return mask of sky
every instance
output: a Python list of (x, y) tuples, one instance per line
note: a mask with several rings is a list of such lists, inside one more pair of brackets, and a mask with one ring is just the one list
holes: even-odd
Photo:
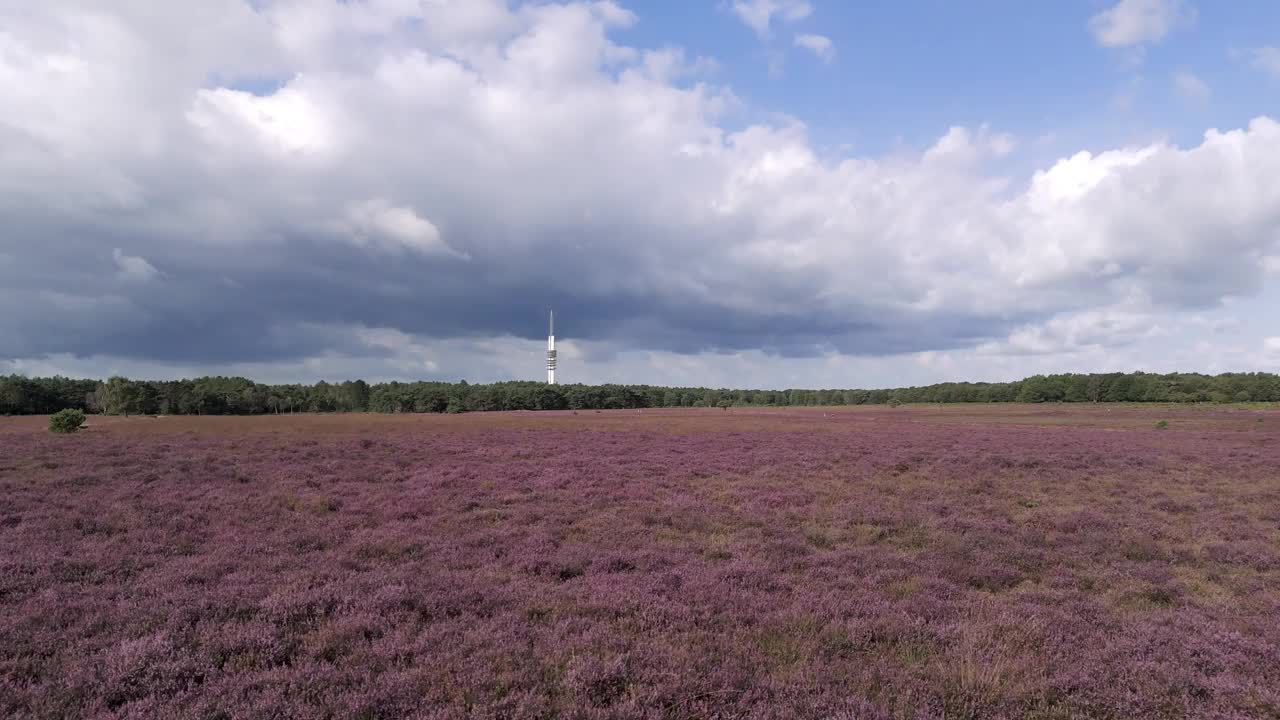
[(1058, 2), (907, 0), (891, 3), (824, 0), (673, 0), (576, 2), (479, 0), (0, 0), (0, 374), (173, 378), (228, 373), (267, 382), (542, 379), (547, 310), (556, 309), (560, 380), (738, 387), (893, 387), (957, 380), (1004, 381), (1044, 372), (1280, 371), (1280, 5), (1269, 0), (1065, 0)]

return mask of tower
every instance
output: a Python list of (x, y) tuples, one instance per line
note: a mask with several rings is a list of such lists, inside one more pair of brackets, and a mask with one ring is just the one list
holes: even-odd
[(547, 350), (547, 382), (550, 386), (556, 384), (555, 375), (557, 360), (557, 356), (555, 348), (554, 321), (554, 312), (551, 310), (549, 321), (549, 330)]

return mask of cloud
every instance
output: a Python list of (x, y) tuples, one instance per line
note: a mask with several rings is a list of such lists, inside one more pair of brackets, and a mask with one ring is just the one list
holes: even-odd
[(1173, 74), (1173, 83), (1176, 91), (1181, 98), (1191, 103), (1205, 103), (1211, 98), (1212, 92), (1209, 86), (1201, 79), (1193, 73), (1183, 71)]
[[(1069, 155), (1018, 181), (995, 170), (1019, 149), (1013, 137), (986, 126), (950, 128), (933, 143), (884, 156), (829, 154), (792, 120), (742, 123), (742, 101), (675, 50), (622, 46), (615, 36), (636, 17), (612, 3), (306, 3), (174, 2), (153, 16), (145, 3), (119, 3), (86, 14), (83, 4), (58, 0), (0, 13), (0, 103), (7, 111), (0, 133), (0, 306), (0, 359), (111, 358), (115, 368), (238, 369), (256, 374), (353, 373), (485, 377), (524, 366), (523, 355), (499, 362), (489, 354), (536, 352), (548, 305), (590, 363), (592, 378), (692, 378), (717, 366), (759, 378), (772, 360), (832, 378), (875, 366), (887, 374), (919, 352), (937, 360), (930, 368), (981, 369), (983, 359), (1028, 357), (1040, 347), (1071, 349), (1080, 356), (1155, 343), (1121, 320), (1213, 310), (1227, 298), (1257, 296), (1276, 281), (1264, 269), (1279, 256), (1280, 123), (1264, 117), (1185, 147), (1156, 143)], [(119, 282), (132, 260), (164, 269), (163, 282)], [(115, 272), (103, 273), (103, 256), (118, 247)], [(182, 12), (199, 12), (198, 28)]]
[(1243, 325), (1238, 317), (1221, 317), (1215, 318), (1207, 317), (1201, 314), (1193, 314), (1186, 318), (1186, 322), (1201, 327), (1207, 328), (1216, 335), (1239, 332)]
[(120, 277), (127, 280), (142, 281), (150, 280), (158, 276), (158, 271), (145, 258), (126, 255), (118, 247), (112, 250), (112, 257)]
[(1269, 75), (1273, 78), (1280, 79), (1280, 47), (1267, 46), (1253, 49), (1247, 53), (1253, 67)]
[(769, 36), (774, 18), (789, 23), (801, 20), (812, 14), (813, 7), (804, 0), (732, 0), (731, 9), (736, 16), (763, 38)]
[(1085, 311), (1060, 314), (1043, 323), (1031, 324), (1013, 330), (1006, 339), (996, 342), (986, 343), (978, 347), (978, 353), (1010, 356), (1025, 355), (1054, 355), (1122, 346), (1166, 333), (1149, 313), (1127, 309), (1112, 309), (1100, 311)]
[(1197, 13), (1182, 0), (1120, 0), (1116, 5), (1092, 17), (1089, 22), (1089, 28), (1099, 46), (1112, 48), (1145, 45), (1158, 43), (1177, 27), (1189, 24), (1195, 21)]
[(1144, 85), (1142, 75), (1134, 75), (1129, 77), (1127, 81), (1113, 92), (1109, 100), (1110, 108), (1120, 112), (1127, 112), (1132, 111), (1140, 95)]
[(426, 255), (442, 254), (464, 259), (470, 259), (466, 255), (455, 250), (442, 240), (439, 230), (433, 223), (421, 217), (411, 208), (395, 206), (382, 198), (352, 204), (348, 207), (340, 230), (347, 240), (359, 247), (380, 246), (394, 251), (405, 249)]
[(835, 46), (829, 38), (821, 35), (811, 34), (800, 34), (795, 37), (794, 42), (796, 46), (804, 48), (812, 52), (825, 63), (829, 63), (833, 61), (836, 53)]

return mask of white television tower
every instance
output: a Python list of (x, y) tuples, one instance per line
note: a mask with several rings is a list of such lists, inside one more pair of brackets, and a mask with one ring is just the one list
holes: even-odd
[(554, 323), (554, 312), (551, 310), (549, 321), (549, 330), (547, 352), (547, 382), (550, 386), (556, 384), (555, 375), (557, 360), (557, 354), (555, 348)]

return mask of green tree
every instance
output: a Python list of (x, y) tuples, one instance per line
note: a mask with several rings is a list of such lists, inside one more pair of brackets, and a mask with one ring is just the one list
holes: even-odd
[(96, 394), (96, 400), (101, 412), (110, 415), (123, 415), (138, 414), (142, 396), (140, 387), (125, 377), (113, 376), (104, 383), (99, 385)]
[(60, 411), (52, 415), (49, 420), (49, 431), (55, 433), (64, 434), (68, 434), (76, 432), (82, 427), (85, 421), (85, 414), (82, 410), (68, 408)]
[(7, 415), (26, 414), (29, 405), (28, 394), (23, 379), (17, 376), (0, 378), (0, 415)]

